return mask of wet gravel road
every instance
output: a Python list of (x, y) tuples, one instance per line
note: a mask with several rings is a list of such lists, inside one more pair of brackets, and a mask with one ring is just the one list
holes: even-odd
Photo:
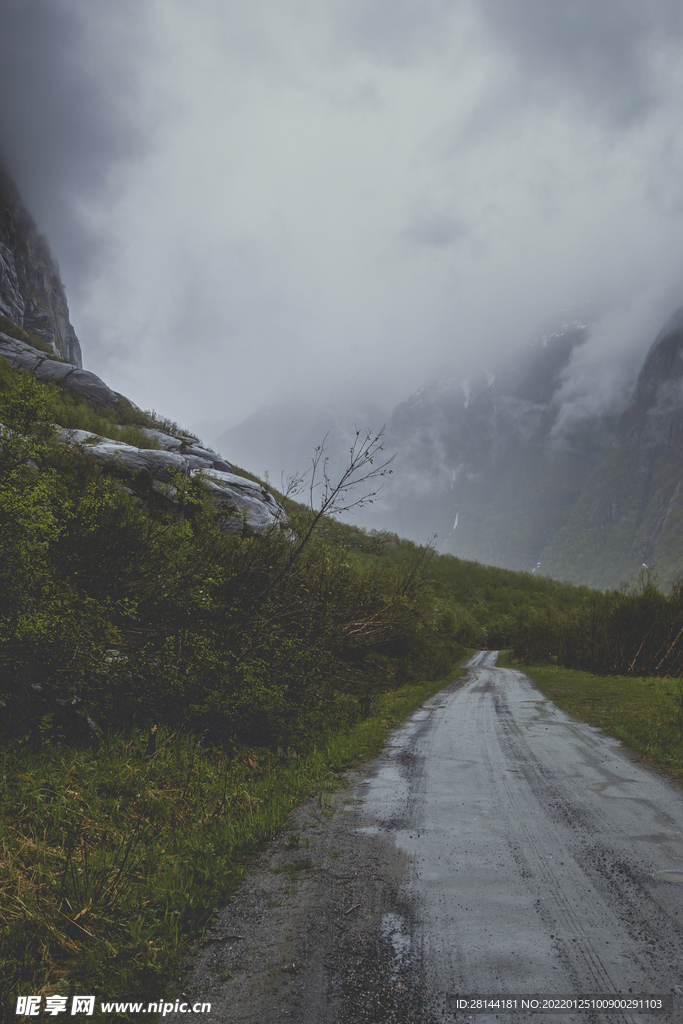
[[(353, 776), (327, 809), (312, 801), (293, 814), (289, 828), (265, 853), (217, 924), (214, 942), (202, 948), (184, 989), (213, 1003), (203, 1021), (257, 1024), (431, 1024), (471, 1020), (483, 1024), (498, 1020), (570, 1023), (577, 1021), (683, 1021), (683, 790), (643, 765), (598, 731), (563, 714), (520, 672), (495, 667), (495, 652), (481, 652), (472, 659), (468, 676), (436, 695), (395, 733), (380, 758)], [(664, 1015), (600, 1012), (471, 1014), (457, 1007), (462, 996), (521, 996), (670, 995), (677, 1009)]]

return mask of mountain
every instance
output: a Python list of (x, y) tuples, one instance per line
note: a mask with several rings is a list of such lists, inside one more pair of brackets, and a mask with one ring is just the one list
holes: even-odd
[[(455, 373), (424, 386), (392, 410), (383, 411), (381, 401), (351, 410), (341, 399), (318, 408), (280, 406), (261, 411), (221, 436), (220, 443), (241, 462), (289, 475), (306, 468), (314, 449), (327, 436), (330, 478), (342, 473), (357, 429), (378, 428), (386, 418), (385, 454), (396, 453), (391, 475), (384, 480), (383, 499), (356, 511), (355, 521), (366, 527), (389, 531), (422, 543), (436, 533), (438, 550), (466, 559), (602, 587), (614, 587), (646, 566), (657, 570), (661, 584), (670, 586), (683, 570), (683, 310), (679, 310), (654, 340), (623, 413), (592, 413), (559, 430), (564, 382), (572, 358), (587, 341), (592, 326), (581, 319), (565, 320), (493, 368), (463, 377)], [(48, 247), (7, 174), (0, 169), (0, 356), (44, 382), (58, 385), (108, 416), (95, 427), (67, 416), (71, 443), (84, 444), (99, 462), (126, 467), (144, 486), (173, 499), (172, 473), (197, 477), (226, 510), (225, 528), (264, 530), (284, 514), (265, 487), (233, 469), (222, 457), (168, 421), (157, 422), (82, 366), (80, 345), (72, 326), (62, 283)], [(133, 440), (125, 431), (136, 428)]]
[(543, 565), (548, 574), (601, 587), (612, 586), (646, 566), (657, 570), (660, 584), (670, 586), (683, 572), (683, 351), (683, 307), (675, 313), (656, 338), (641, 369), (630, 402), (620, 418), (616, 434), (587, 479), (569, 517), (541, 555)]
[(234, 470), (221, 456), (178, 428), (176, 424), (144, 412), (89, 370), (83, 369), (80, 344), (71, 323), (63, 286), (46, 239), (40, 234), (11, 179), (0, 166), (0, 356), (14, 369), (32, 374), (39, 382), (60, 388), (62, 401), (50, 406), (65, 443), (80, 448), (105, 468), (127, 475), (127, 484), (143, 501), (152, 494), (172, 503), (177, 500), (177, 475), (187, 480), (193, 477), (221, 509), (220, 525), (233, 533), (246, 529), (260, 534), (285, 518), (283, 509), (263, 485)]
[(80, 368), (82, 364), (80, 344), (69, 319), (69, 312), (62, 282), (45, 237), (40, 234), (33, 219), (25, 207), (16, 186), (0, 164), (0, 329), (11, 336), (38, 346), (62, 358)]
[[(380, 500), (355, 513), (355, 521), (367, 528), (391, 531), (421, 543), (436, 533), (439, 552), (506, 568), (529, 571), (600, 587), (614, 587), (646, 565), (657, 569), (662, 585), (670, 585), (683, 570), (683, 511), (679, 492), (683, 483), (683, 314), (679, 311), (659, 334), (647, 356), (623, 411), (584, 412), (568, 426), (563, 419), (563, 387), (573, 358), (588, 341), (592, 326), (588, 318), (563, 320), (494, 367), (465, 377), (452, 373), (422, 387), (386, 415), (385, 452), (397, 454)], [(366, 426), (365, 411), (293, 409), (283, 405), (263, 411), (223, 435), (223, 442), (247, 453), (251, 464), (269, 465), (274, 451), (288, 471), (304, 466), (328, 429), (332, 476), (353, 435), (354, 423)], [(374, 425), (382, 423), (381, 410), (375, 410)]]
[(439, 549), (457, 556), (514, 569), (522, 569), (601, 588), (616, 587), (646, 567), (656, 571), (661, 586), (672, 586), (683, 570), (683, 311), (674, 314), (652, 343), (623, 412), (585, 415), (569, 429), (558, 430), (562, 381), (573, 352), (586, 341), (591, 327), (577, 320), (527, 346), (494, 377), (462, 381), (452, 378), (421, 389), (393, 412), (389, 427), (390, 445), (400, 451), (400, 461), (382, 513), (388, 527), (410, 536), (433, 529), (439, 536)]
[(535, 570), (541, 552), (561, 526), (581, 490), (582, 483), (600, 457), (612, 426), (608, 422), (586, 423), (559, 442), (552, 433), (560, 410), (557, 396), (563, 373), (575, 348), (585, 342), (588, 326), (575, 320), (542, 337), (506, 361), (495, 374), (488, 372), (461, 381), (452, 376), (422, 389), (393, 411), (388, 430), (390, 448), (398, 450), (396, 473), (383, 510), (394, 529), (409, 534), (437, 532), (439, 550), (465, 558), (514, 569)]
[(289, 407), (283, 402), (279, 407), (261, 411), (221, 436), (220, 442), (253, 464), (270, 466), (274, 449), (287, 472), (306, 467), (309, 456), (328, 432), (331, 476), (337, 473), (357, 427), (386, 425), (385, 453), (396, 453), (391, 475), (385, 478), (380, 499), (356, 513), (353, 520), (368, 528), (392, 531), (423, 544), (435, 533), (439, 551), (511, 569), (535, 570), (543, 549), (563, 525), (588, 475), (599, 460), (617, 425), (607, 417), (584, 422), (559, 441), (552, 433), (560, 411), (558, 396), (563, 374), (575, 349), (586, 341), (589, 326), (581, 320), (563, 321), (494, 368), (464, 377), (454, 374), (423, 386), (391, 411), (356, 409)]

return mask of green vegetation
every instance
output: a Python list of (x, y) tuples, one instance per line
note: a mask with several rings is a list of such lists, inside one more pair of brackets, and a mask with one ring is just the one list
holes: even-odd
[(211, 506), (193, 482), (178, 481), (179, 499), (174, 507), (162, 499), (139, 503), (90, 460), (56, 444), (47, 425), (50, 394), (31, 378), (20, 374), (13, 388), (0, 395), (0, 421), (7, 426), (0, 449), (0, 566), (3, 600), (0, 618), (0, 696), (10, 710), (1, 729), (7, 739), (27, 733), (62, 737), (68, 735), (67, 712), (77, 701), (102, 729), (124, 724), (149, 723), (200, 729), (215, 737), (304, 749), (323, 723), (342, 725), (369, 708), (375, 693), (419, 676), (441, 676), (463, 649), (454, 638), (448, 610), (418, 575), (406, 580), (394, 565), (365, 568), (350, 553), (313, 540), (297, 561), (292, 560), (293, 538), (308, 531), (305, 512), (263, 538), (220, 534)]
[(456, 614), (456, 636), (466, 647), (501, 649), (513, 644), (529, 622), (548, 614), (562, 616), (586, 607), (598, 592), (547, 578), (467, 561), (448, 555), (437, 555), (434, 551), (387, 532), (366, 531), (328, 519), (321, 527), (321, 535), (331, 545), (347, 547), (354, 552), (363, 564), (391, 562), (409, 573), (417, 568), (428, 575), (435, 591)]
[(160, 447), (155, 438), (146, 434), (142, 428), (150, 425), (150, 418), (122, 402), (114, 409), (96, 407), (84, 397), (66, 386), (59, 388), (52, 385), (48, 407), (51, 422), (68, 429), (79, 429), (144, 449), (156, 449)]
[[(79, 429), (141, 448), (159, 449), (158, 441), (140, 428), (155, 429), (176, 437), (184, 437), (197, 440), (192, 433), (181, 429), (174, 421), (160, 416), (153, 411), (144, 411), (137, 408), (122, 397), (116, 407), (108, 408), (90, 401), (78, 392), (65, 385), (42, 385), (42, 393), (45, 397), (47, 414), (51, 423), (69, 429)], [(0, 330), (12, 337), (24, 341), (54, 359), (60, 360), (45, 343), (4, 316), (0, 315)], [(12, 370), (8, 361), (0, 357), (0, 392), (10, 390), (23, 375)]]
[(4, 314), (0, 314), (0, 332), (16, 340), (24, 342), (37, 349), (43, 354), (49, 354), (51, 358), (59, 360), (59, 356), (55, 354), (50, 346), (40, 338), (32, 332), (27, 330), (13, 321)]
[(635, 582), (616, 591), (588, 592), (586, 601), (575, 607), (551, 607), (530, 611), (520, 622), (509, 664), (518, 664), (550, 698), (567, 711), (612, 735), (635, 751), (683, 778), (683, 582), (675, 584), (667, 595), (657, 588), (654, 573), (644, 570)]
[(683, 582), (676, 583), (667, 595), (657, 588), (654, 575), (645, 569), (632, 585), (604, 593), (587, 591), (587, 598), (580, 606), (573, 608), (550, 607), (530, 614), (520, 625), (515, 643), (515, 654), (526, 664), (554, 663), (603, 675), (640, 676), (644, 675), (681, 677), (683, 673)]
[[(32, 750), (21, 744), (11, 745), (0, 758), (0, 987), (7, 992), (89, 992), (130, 999), (166, 992), (190, 941), (200, 938), (218, 906), (227, 901), (242, 875), (247, 858), (284, 825), (288, 812), (314, 791), (323, 803), (337, 784), (337, 773), (358, 761), (376, 755), (390, 730), (448, 681), (407, 685), (381, 695), (374, 713), (352, 728), (319, 737), (305, 759), (263, 749), (210, 746), (195, 736), (166, 730), (114, 732), (95, 750), (48, 744)], [(307, 865), (304, 857), (296, 864), (301, 871)]]
[(664, 766), (683, 781), (683, 688), (679, 680), (645, 677), (597, 676), (584, 672), (553, 666), (524, 666), (524, 671), (549, 698), (565, 711), (604, 731), (654, 763)]
[[(220, 533), (213, 504), (195, 483), (178, 479), (175, 503), (144, 487), (121, 467), (103, 470), (85, 453), (61, 445), (50, 424), (56, 421), (104, 433), (97, 417), (119, 430), (121, 411), (100, 410), (67, 390), (44, 386), (0, 363), (0, 791), (1, 978), (9, 992), (122, 991), (129, 995), (164, 990), (190, 939), (200, 935), (220, 901), (227, 899), (247, 855), (281, 826), (287, 811), (313, 790), (324, 796), (339, 769), (378, 750), (389, 728), (441, 686), (468, 648), (514, 635), (519, 625), (557, 606), (572, 615), (593, 598), (589, 591), (445, 557), (385, 533), (366, 534), (287, 500), (288, 523), (262, 536)], [(129, 407), (123, 426), (153, 426), (179, 433), (177, 426)]]

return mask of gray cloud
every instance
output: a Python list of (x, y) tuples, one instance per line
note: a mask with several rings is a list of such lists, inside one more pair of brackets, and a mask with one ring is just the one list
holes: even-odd
[(121, 0), (114, 5), (92, 0), (86, 7), (75, 0), (4, 0), (0, 8), (0, 157), (16, 180), (38, 224), (58, 246), (62, 264), (69, 269), (72, 287), (86, 276), (104, 241), (82, 215), (83, 205), (101, 203), (116, 165), (134, 158), (144, 144), (145, 126), (139, 121), (139, 49), (146, 19), (135, 0)]
[(635, 366), (651, 340), (648, 314), (633, 315), (628, 339), (615, 328), (623, 309), (669, 311), (679, 305), (683, 254), (682, 70), (678, 65), (683, 17), (674, 0), (549, 3), (539, 0), (296, 0), (285, 6), (270, 0), (162, 0), (60, 0), (6, 0), (0, 11), (0, 150), (59, 258), (86, 364), (139, 403), (193, 424), (228, 427), (269, 402), (317, 406), (391, 406), (441, 370), (494, 362), (568, 301), (590, 299), (602, 324), (564, 384), (567, 414), (622, 393), (623, 374), (610, 372), (614, 359)]
[(574, 0), (570, 3), (548, 3), (543, 0), (479, 0), (478, 7), (492, 36), (515, 54), (519, 72), (529, 83), (546, 89), (550, 81), (558, 93), (569, 91), (579, 95), (595, 109), (596, 104), (602, 113), (626, 123), (647, 113), (660, 98), (665, 83), (657, 78), (661, 60), (677, 59), (683, 27), (683, 11), (677, 0), (653, 0), (649, 4), (638, 0)]
[(414, 244), (441, 248), (449, 246), (459, 239), (469, 231), (464, 223), (449, 215), (442, 216), (435, 214), (414, 219), (404, 230), (402, 236), (406, 242)]
[(447, 48), (450, 31), (458, 5), (446, 0), (348, 0), (332, 11), (334, 30), (348, 45), (371, 55), (375, 59), (399, 66), (407, 64), (426, 54), (430, 56)]

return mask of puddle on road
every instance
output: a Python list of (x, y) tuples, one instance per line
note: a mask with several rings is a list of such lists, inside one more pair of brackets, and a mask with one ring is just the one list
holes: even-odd
[(659, 873), (660, 877), (667, 881), (674, 883), (683, 884), (683, 871), (664, 871)]
[(616, 787), (628, 783), (635, 783), (639, 780), (624, 778), (615, 778), (607, 782), (590, 784), (586, 788), (594, 792), (602, 793), (606, 789), (612, 786)]
[(409, 925), (406, 919), (398, 914), (390, 912), (382, 915), (381, 922), (381, 933), (383, 938), (391, 943), (393, 951), (393, 960), (394, 972), (392, 976), (392, 980), (396, 978), (396, 973), (403, 965), (410, 952), (411, 942), (409, 931)]
[(657, 833), (655, 834), (642, 834), (629, 836), (630, 839), (636, 841), (648, 842), (656, 844), (660, 844), (673, 841), (680, 841), (681, 837), (680, 834), (673, 834)]

